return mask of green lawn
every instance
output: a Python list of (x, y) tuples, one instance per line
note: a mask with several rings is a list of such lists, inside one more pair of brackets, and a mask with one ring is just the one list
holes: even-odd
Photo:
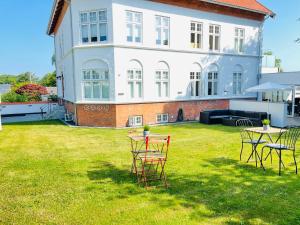
[[(71, 128), (56, 122), (41, 122), (10, 125), (5, 125), (0, 135), (1, 140), (0, 149), (0, 224), (92, 224), (110, 225), (115, 224), (163, 224), (213, 225), (224, 224), (234, 225), (241, 224), (264, 224), (293, 225), (300, 224), (300, 176), (295, 175), (290, 154), (285, 157), (287, 167), (281, 178), (277, 174), (277, 159), (272, 166), (266, 162), (267, 172), (255, 167), (253, 163), (239, 162), (240, 139), (238, 129), (219, 126), (207, 126), (196, 123), (191, 124), (163, 126), (152, 128), (152, 132), (158, 132), (172, 136), (167, 172), (170, 189), (160, 188), (148, 190), (138, 186), (130, 174), (131, 158), (129, 142), (127, 135), (128, 130)], [(250, 155), (249, 147), (244, 155)]]

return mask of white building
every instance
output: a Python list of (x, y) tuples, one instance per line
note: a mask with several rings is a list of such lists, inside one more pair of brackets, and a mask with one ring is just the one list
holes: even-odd
[(272, 12), (254, 0), (249, 1), (211, 0), (69, 0), (55, 0), (47, 33), (54, 36), (58, 79), (58, 95), (62, 99), (68, 112), (74, 114), (74, 120), (78, 125), (120, 127), (131, 125), (151, 124), (176, 121), (179, 109), (183, 110), (184, 120), (197, 120), (201, 111), (207, 109), (228, 108), (230, 99), (256, 98), (256, 93), (246, 93), (244, 90), (257, 84), (261, 69), (262, 43), (262, 32), (264, 20), (269, 16), (274, 16)]

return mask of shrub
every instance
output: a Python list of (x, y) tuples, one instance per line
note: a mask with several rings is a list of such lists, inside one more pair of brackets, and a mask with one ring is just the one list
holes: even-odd
[(268, 119), (264, 119), (262, 122), (263, 125), (270, 125), (270, 120)]
[(16, 93), (12, 91), (2, 95), (1, 100), (2, 98), (2, 102), (27, 102), (28, 100), (28, 99), (27, 95), (21, 95)]
[(40, 85), (36, 84), (26, 84), (17, 89), (15, 92), (20, 95), (25, 95), (27, 96), (29, 101), (41, 101), (41, 96), (47, 94), (47, 89), (44, 87)]
[(54, 102), (58, 102), (58, 96), (56, 95), (50, 95), (48, 98), (48, 100)]
[(150, 131), (150, 126), (149, 125), (145, 125), (144, 127), (144, 131)]

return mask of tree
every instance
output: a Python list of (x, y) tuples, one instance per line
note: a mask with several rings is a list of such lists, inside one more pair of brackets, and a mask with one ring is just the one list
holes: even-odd
[(44, 95), (48, 94), (47, 89), (44, 87), (40, 85), (36, 84), (27, 84), (22, 86), (15, 91), (17, 94), (27, 96), (29, 101), (39, 101), (41, 100), (41, 96)]
[(51, 62), (53, 66), (54, 65), (56, 64), (56, 55), (54, 53), (51, 58)]
[[(295, 41), (295, 42), (300, 44), (300, 38), (297, 38)], [(300, 21), (300, 18), (298, 18), (298, 21)]]
[(26, 73), (19, 74), (17, 77), (17, 83), (22, 83), (31, 82), (29, 83), (37, 82), (38, 80), (38, 79), (33, 73), (29, 72), (24, 72)]
[[(275, 58), (275, 67), (279, 68), (279, 71), (282, 72), (283, 72), (282, 65), (282, 60), (276, 57)], [(268, 50), (264, 52), (263, 55), (270, 56), (274, 55), (272, 54), (274, 53), (270, 50)]]
[(273, 55), (273, 52), (270, 50), (267, 51), (266, 52), (265, 50), (264, 55), (269, 55), (267, 56)]
[(39, 83), (44, 86), (47, 87), (56, 87), (56, 73), (54, 70), (54, 72), (46, 74), (40, 81)]
[(16, 76), (12, 75), (8, 75), (2, 74), (4, 75), (0, 75), (0, 84), (9, 84), (13, 85), (16, 84), (17, 80), (16, 82), (17, 79)]

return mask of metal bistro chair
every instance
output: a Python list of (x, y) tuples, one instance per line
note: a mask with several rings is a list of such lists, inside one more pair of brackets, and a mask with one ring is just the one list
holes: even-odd
[[(168, 188), (165, 171), (165, 166), (167, 161), (170, 142), (170, 136), (158, 136), (156, 137), (146, 137), (146, 152), (144, 153), (140, 153), (138, 156), (141, 166), (141, 170), (139, 176), (146, 187), (148, 187), (148, 183), (151, 181), (155, 181), (159, 180), (163, 182), (166, 188), (167, 186)], [(150, 149), (150, 147), (154, 148), (155, 149)]]
[[(240, 160), (242, 160), (242, 156), (244, 147), (244, 144), (251, 144), (252, 148), (252, 152), (249, 158), (249, 159), (253, 156), (255, 149), (256, 145), (260, 144), (264, 144), (268, 141), (262, 140), (260, 140), (258, 144), (258, 140), (254, 139), (254, 134), (249, 132), (244, 129), (246, 128), (253, 127), (253, 123), (248, 119), (241, 119), (236, 122), (236, 126), (241, 128), (240, 131), (241, 139), (241, 143)], [(256, 153), (255, 156), (256, 158)], [(257, 159), (256, 162), (257, 164)]]
[(282, 164), (284, 166), (282, 159), (282, 151), (291, 151), (293, 152), (293, 156), (294, 162), (296, 169), (296, 174), (298, 174), (298, 170), (296, 158), (295, 154), (297, 142), (300, 136), (300, 127), (292, 127), (287, 130), (283, 129), (278, 139), (275, 143), (266, 144), (262, 149), (261, 155), (263, 158), (263, 152), (265, 148), (269, 148), (270, 152), (269, 152), (268, 156), (270, 155), (272, 162), (272, 150), (275, 150), (279, 158), (279, 175), (281, 175), (281, 168)]

